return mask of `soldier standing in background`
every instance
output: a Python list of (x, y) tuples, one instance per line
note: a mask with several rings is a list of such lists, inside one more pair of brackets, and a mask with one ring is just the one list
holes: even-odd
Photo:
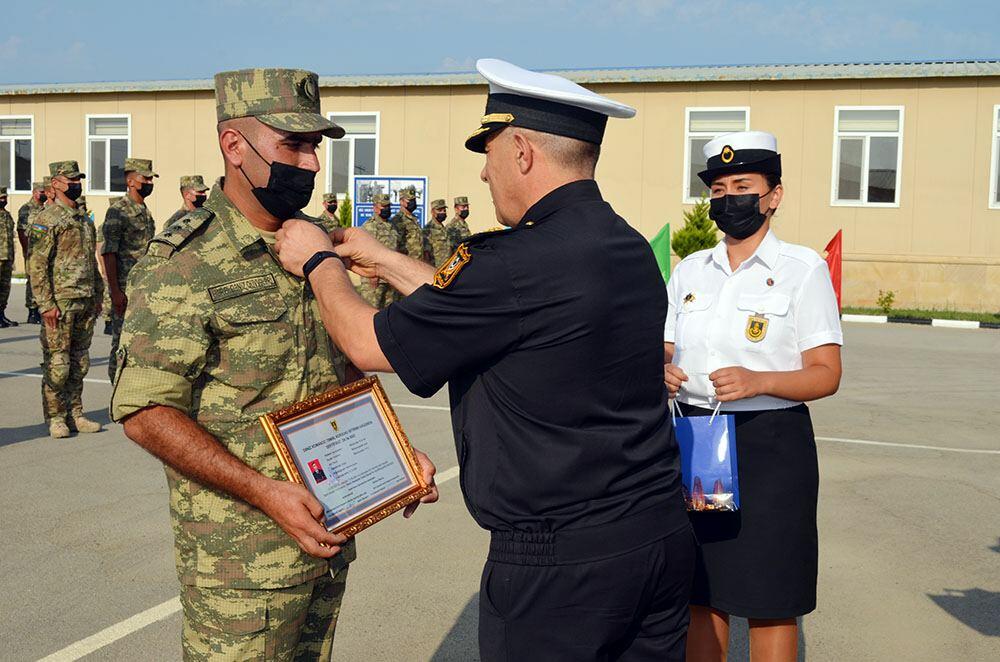
[[(32, 186), (32, 198), (18, 209), (17, 233), (22, 252), (26, 272), (31, 250), (32, 234), (30, 230), (30, 221), (32, 216), (43, 209), (44, 205), (48, 199), (46, 190), (48, 177), (46, 177), (40, 182), (34, 182)], [(31, 282), (29, 277), (26, 284), (25, 295), (25, 305), (28, 310), (27, 324), (39, 324), (41, 320), (34, 300)]]
[(180, 191), (182, 198), (182, 206), (169, 217), (163, 227), (168, 227), (188, 213), (202, 206), (207, 198), (207, 191), (210, 189), (205, 184), (201, 175), (180, 176)]
[(454, 198), (454, 202), (455, 216), (445, 225), (452, 252), (456, 250), (460, 244), (471, 236), (470, 229), (466, 219), (469, 217), (469, 205), (467, 196), (459, 196)]
[(155, 233), (155, 222), (144, 200), (153, 192), (153, 178), (158, 176), (152, 169), (152, 160), (129, 158), (125, 162), (125, 171), (128, 193), (109, 207), (102, 229), (103, 238), (101, 256), (107, 280), (112, 309), (111, 314), (112, 340), (108, 366), (109, 378), (113, 381), (117, 366), (117, 352), (127, 301), (126, 285), (129, 271), (145, 253), (147, 245)]
[(328, 193), (323, 195), (323, 206), (324, 210), (318, 218), (320, 222), (328, 232), (332, 232), (336, 228), (341, 227), (341, 223), (338, 213), (338, 201), (336, 193)]
[(95, 319), (100, 310), (103, 286), (95, 257), (96, 238), (93, 224), (80, 213), (76, 201), (81, 195), (83, 174), (75, 160), (50, 163), (55, 202), (33, 216), (31, 228), (33, 243), (27, 267), (43, 322), (40, 332), (43, 354), (43, 375), (42, 390), (43, 412), (52, 438), (65, 438), (71, 434), (69, 423), (80, 433), (100, 432), (100, 424), (85, 417), (82, 404), (83, 381), (90, 366), (89, 352)]
[(447, 206), (444, 199), (436, 199), (430, 203), (430, 215), (424, 227), (425, 261), (438, 268), (453, 254), (444, 224), (447, 217)]
[[(374, 205), (374, 214), (362, 227), (383, 245), (397, 251), (400, 243), (398, 233), (393, 225), (389, 221), (391, 212), (390, 199), (387, 194), (376, 194), (372, 197)], [(363, 279), (357, 289), (362, 298), (370, 305), (378, 309), (383, 309), (396, 299), (396, 291), (384, 281), (377, 281), (373, 284), (370, 279)]]
[[(105, 287), (102, 307), (104, 324), (103, 335), (111, 336), (113, 332), (112, 315), (112, 306), (110, 298), (110, 287)], [(104, 265), (101, 257), (104, 243), (103, 234), (103, 225), (97, 229), (96, 252), (96, 256), (100, 272), (106, 285), (107, 283), (107, 275), (104, 270)], [(109, 209), (121, 200), (121, 196), (109, 197)]]
[(412, 213), (416, 208), (416, 191), (414, 185), (398, 190), (400, 209), (392, 218), (391, 222), (399, 236), (398, 251), (414, 259), (423, 260), (424, 256), (423, 234), (419, 222)]
[(14, 243), (15, 221), (6, 207), (7, 203), (7, 187), (0, 187), (0, 329), (19, 325), (5, 316), (5, 310), (8, 302), (15, 255)]

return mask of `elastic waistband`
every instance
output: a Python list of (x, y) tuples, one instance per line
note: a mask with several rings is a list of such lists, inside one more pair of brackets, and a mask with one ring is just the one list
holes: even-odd
[(594, 561), (619, 555), (639, 548), (666, 537), (687, 525), (687, 517), (677, 526), (677, 518), (671, 518), (668, 511), (671, 505), (667, 503), (607, 524), (552, 532), (492, 531), (488, 560), (501, 563), (540, 566), (567, 565)]

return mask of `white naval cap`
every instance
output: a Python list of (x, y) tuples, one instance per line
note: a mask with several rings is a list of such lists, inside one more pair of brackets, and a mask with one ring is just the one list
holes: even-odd
[(479, 59), (476, 64), (477, 70), (490, 83), (485, 115), (481, 119), (481, 125), (466, 141), (465, 146), (472, 151), (484, 152), (486, 140), (490, 134), (508, 126), (518, 126), (569, 137), (597, 144), (601, 144), (608, 117), (629, 118), (637, 114), (634, 108), (595, 93), (561, 76), (530, 71), (499, 59)]
[(777, 149), (777, 140), (773, 134), (762, 131), (744, 131), (721, 135), (708, 142), (703, 149), (707, 167), (704, 171), (698, 172), (699, 176), (706, 185), (711, 186), (713, 180), (720, 176), (740, 172), (751, 172), (781, 176), (781, 159)]

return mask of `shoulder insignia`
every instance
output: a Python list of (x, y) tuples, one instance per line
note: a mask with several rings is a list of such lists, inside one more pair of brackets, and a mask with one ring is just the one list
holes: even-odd
[(155, 256), (168, 258), (185, 244), (195, 231), (211, 219), (214, 215), (209, 209), (200, 208), (190, 212), (167, 227), (150, 241), (147, 249), (147, 253)]
[(467, 245), (464, 243), (459, 245), (455, 252), (442, 266), (435, 274), (433, 280), (433, 286), (439, 289), (445, 289), (452, 284), (460, 272), (471, 260), (471, 255)]

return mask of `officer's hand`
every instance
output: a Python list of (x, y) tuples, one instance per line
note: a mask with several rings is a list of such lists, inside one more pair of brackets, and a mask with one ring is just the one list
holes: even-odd
[(423, 497), (419, 501), (408, 505), (404, 510), (404, 518), (410, 518), (421, 503), (433, 503), (439, 500), (439, 495), (438, 489), (434, 481), (434, 476), (436, 472), (436, 468), (427, 455), (418, 450), (414, 449), (414, 451), (417, 461), (421, 468), (422, 477), (431, 487), (431, 492)]
[(117, 316), (121, 317), (124, 315), (127, 305), (127, 297), (123, 291), (119, 288), (115, 288), (110, 293), (110, 297), (113, 311)]
[(717, 370), (708, 375), (715, 388), (715, 396), (718, 401), (725, 402), (754, 397), (765, 392), (763, 373), (736, 366), (732, 366)]
[(304, 486), (287, 481), (273, 480), (269, 484), (267, 489), (261, 500), (261, 509), (279, 525), (287, 534), (293, 538), (304, 552), (318, 558), (329, 558), (340, 552), (340, 546), (347, 542), (347, 537), (328, 532), (322, 523), (324, 510), (321, 504)]
[(51, 309), (40, 313), (41, 316), (46, 327), (51, 330), (56, 330), (60, 316), (60, 312), (57, 306)]
[(275, 248), (284, 269), (302, 278), (302, 270), (306, 262), (316, 253), (322, 251), (333, 251), (333, 246), (330, 235), (322, 228), (310, 222), (299, 220), (286, 220), (276, 234)]
[(676, 396), (683, 382), (688, 381), (687, 374), (679, 367), (669, 362), (664, 365), (664, 381), (668, 388), (669, 396), (672, 398)]
[(347, 259), (350, 270), (364, 278), (377, 279), (378, 275), (378, 264), (385, 254), (394, 252), (383, 245), (368, 232), (361, 228), (348, 228), (344, 229), (335, 229), (333, 234), (336, 247), (336, 252)]

